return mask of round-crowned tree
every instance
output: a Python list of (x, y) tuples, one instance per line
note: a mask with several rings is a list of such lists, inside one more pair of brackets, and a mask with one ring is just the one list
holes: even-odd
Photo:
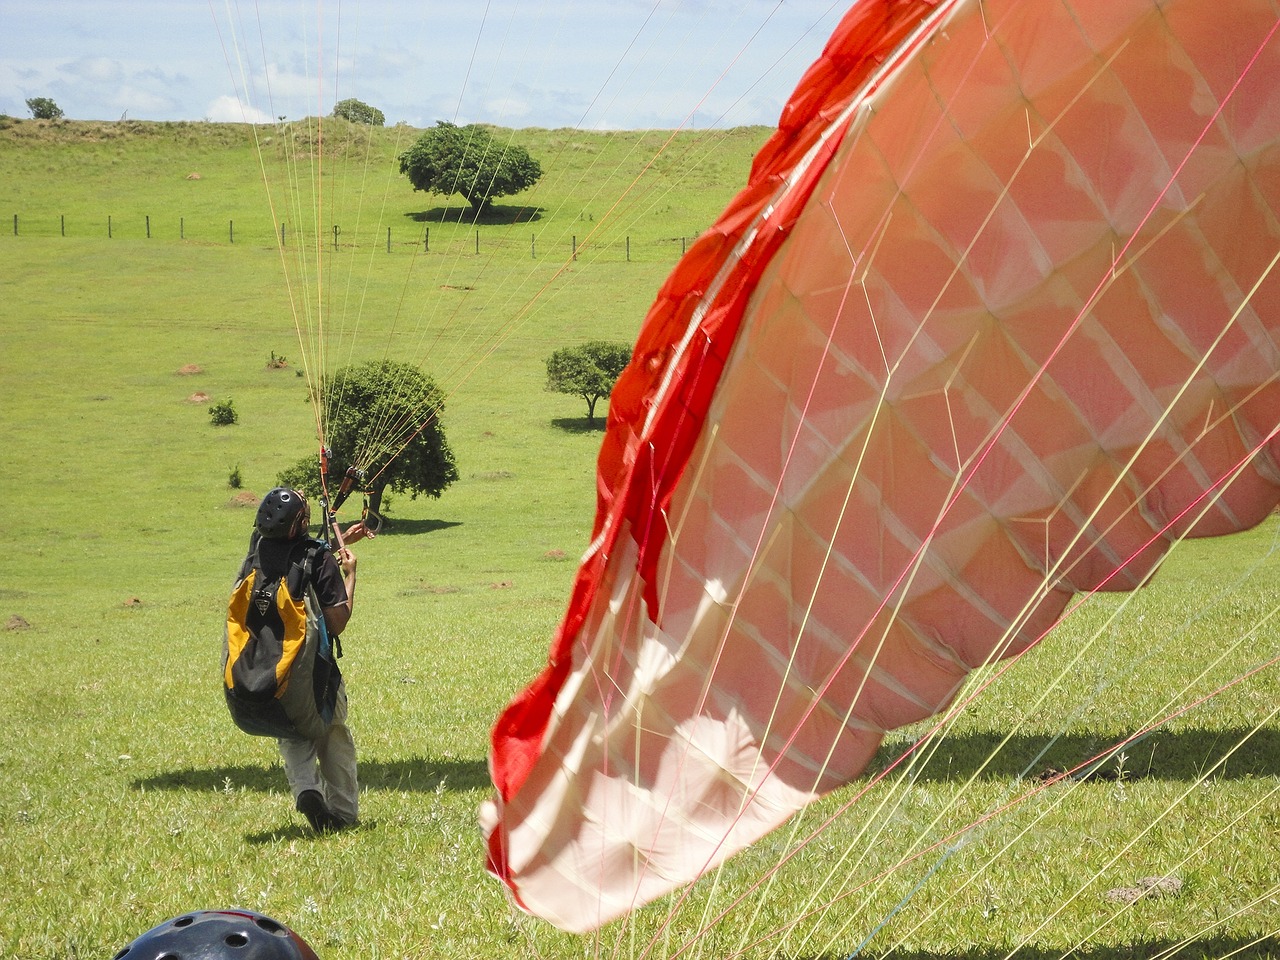
[(406, 175), (415, 189), (445, 195), (459, 194), (466, 198), (476, 212), (489, 209), (495, 199), (522, 191), (535, 184), (542, 175), (541, 165), (523, 147), (504, 141), (496, 140), (487, 128), (474, 124), (460, 127), (447, 121), (438, 121), (435, 127), (424, 132), (413, 145), (399, 156), (399, 171)]
[(35, 97), (26, 99), (26, 104), (34, 119), (49, 120), (57, 120), (63, 118), (64, 112), (53, 99), (46, 97)]
[(598, 400), (610, 394), (618, 378), (631, 359), (632, 348), (626, 343), (602, 341), (590, 341), (577, 346), (563, 348), (554, 352), (546, 361), (547, 377), (546, 388), (551, 391), (579, 396), (586, 401), (589, 427), (595, 428), (594, 409)]
[[(350, 467), (363, 471), (364, 479), (358, 486), (368, 493), (370, 511), (380, 515), (383, 496), (387, 489), (408, 493), (412, 499), (420, 495), (438, 497), (459, 475), (441, 421), (445, 395), (432, 379), (412, 364), (385, 360), (344, 367), (320, 386), (320, 400), (328, 414), (325, 442), (329, 450), (329, 473), (324, 482), (333, 493)], [(318, 459), (313, 454), (280, 473), (276, 483), (304, 490), (312, 498), (321, 492)]]

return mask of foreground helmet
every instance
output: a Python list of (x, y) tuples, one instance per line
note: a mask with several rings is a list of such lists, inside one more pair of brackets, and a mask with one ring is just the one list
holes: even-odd
[(305, 496), (300, 491), (284, 487), (276, 487), (266, 494), (259, 506), (256, 518), (256, 527), (264, 538), (275, 539), (289, 539), (304, 533), (309, 522), (309, 510)]
[(186, 913), (157, 926), (137, 938), (114, 955), (113, 960), (253, 960), (319, 960), (307, 942), (287, 927), (269, 917), (248, 910), (214, 910)]

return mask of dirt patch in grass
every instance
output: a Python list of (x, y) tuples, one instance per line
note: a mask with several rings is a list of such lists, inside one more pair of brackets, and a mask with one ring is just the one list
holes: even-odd
[(453, 594), (461, 592), (461, 588), (456, 585), (450, 585), (421, 583), (401, 592), (401, 595), (407, 596), (420, 595), (442, 595)]
[(1134, 887), (1118, 887), (1106, 891), (1103, 898), (1111, 902), (1133, 903), (1142, 898), (1174, 897), (1181, 893), (1183, 886), (1182, 880), (1174, 876), (1153, 876), (1142, 878)]

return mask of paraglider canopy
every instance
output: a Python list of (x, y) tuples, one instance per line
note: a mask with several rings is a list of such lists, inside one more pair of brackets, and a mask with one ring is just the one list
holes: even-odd
[(866, 768), (886, 732), (946, 709), (972, 669), (1032, 648), (1079, 593), (1142, 586), (1178, 537), (1219, 535), (1257, 525), (1280, 500), (1280, 342), (1280, 20), (1270, 0), (941, 0), (865, 0), (855, 3), (795, 93), (739, 196), (682, 260), (660, 292), (614, 393), (599, 465), (595, 532), (545, 668), (497, 720), (490, 759), (497, 794), (483, 812), (491, 868), (525, 908), (568, 930), (588, 930), (693, 880)]

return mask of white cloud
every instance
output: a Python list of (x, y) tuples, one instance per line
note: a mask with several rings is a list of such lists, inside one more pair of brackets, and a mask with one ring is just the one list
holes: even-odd
[(273, 97), (282, 97), (286, 99), (300, 99), (305, 101), (309, 97), (314, 97), (321, 84), (315, 72), (306, 72), (304, 63), (295, 68), (285, 68), (276, 63), (269, 63), (266, 68), (266, 81)]
[(505, 126), (514, 126), (532, 113), (530, 105), (525, 99), (509, 98), (495, 98), (486, 102), (484, 106), (485, 114), (493, 118), (490, 122)]
[(121, 63), (117, 60), (101, 57), (83, 57), (67, 63), (61, 67), (61, 72), (78, 78), (96, 83), (112, 83), (119, 82), (125, 75), (125, 70)]
[(238, 99), (232, 96), (221, 96), (212, 101), (207, 107), (204, 118), (214, 122), (232, 122), (271, 123), (276, 119), (261, 110), (254, 107), (242, 104)]
[(147, 116), (160, 114), (177, 109), (172, 97), (126, 85), (111, 94), (110, 101), (121, 110), (122, 116), (129, 115)]

